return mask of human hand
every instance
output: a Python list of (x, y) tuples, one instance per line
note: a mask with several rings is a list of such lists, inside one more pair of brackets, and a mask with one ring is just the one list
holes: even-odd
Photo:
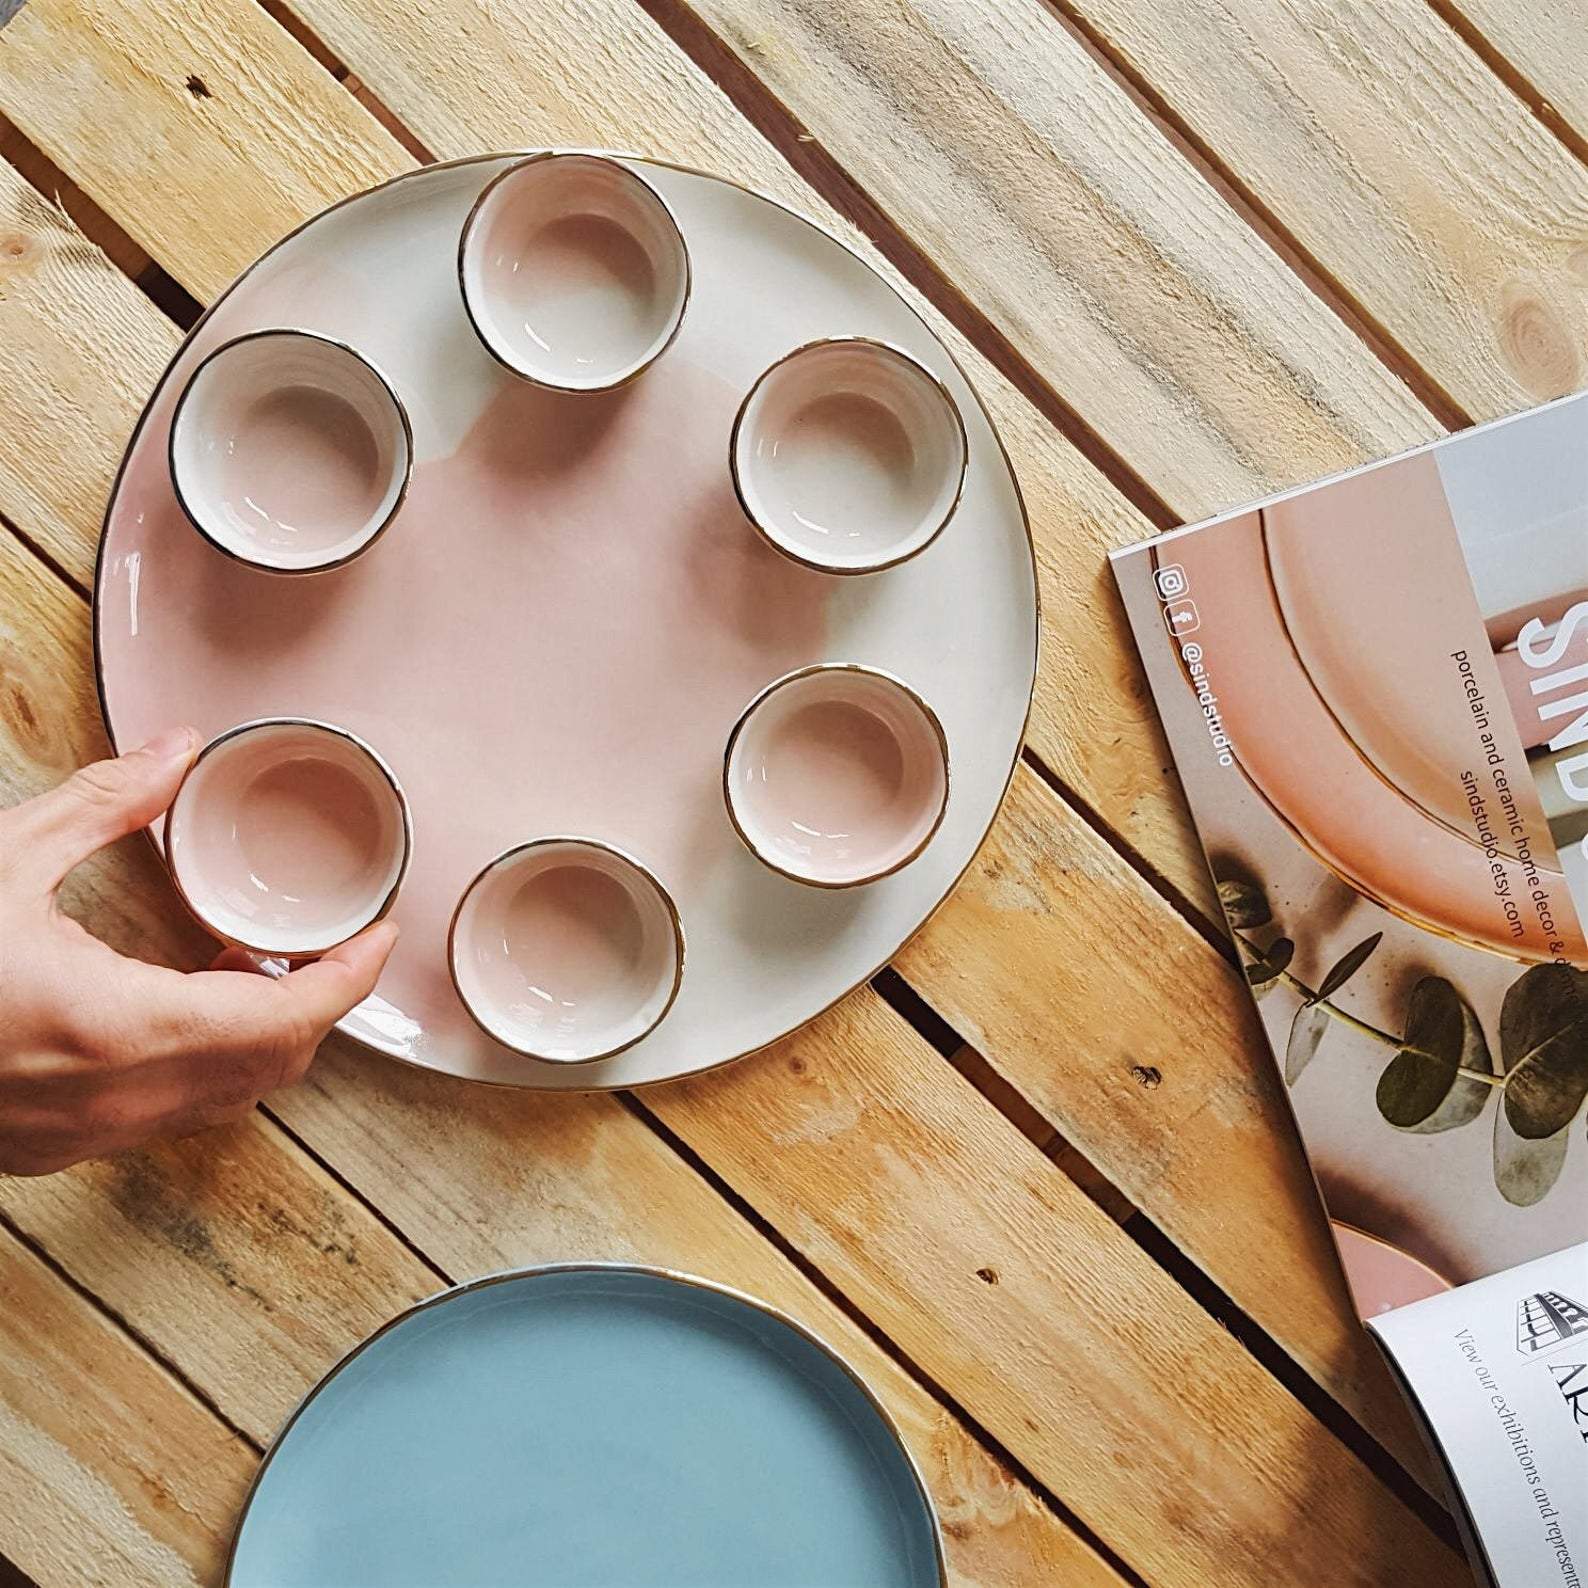
[(95, 851), (151, 823), (167, 808), (198, 747), (191, 729), (164, 733), (137, 751), (85, 767), (51, 792), (0, 813), (0, 1173), (38, 1176), (162, 1136), (177, 1135), (243, 1117), (263, 1094), (301, 1080), (328, 1029), (372, 991), (398, 934), (390, 922), (377, 923), (319, 960), (275, 979), (238, 967), (247, 962), (235, 951), (223, 952), (211, 969), (187, 974), (121, 956), (60, 911), (55, 894), (65, 874)]

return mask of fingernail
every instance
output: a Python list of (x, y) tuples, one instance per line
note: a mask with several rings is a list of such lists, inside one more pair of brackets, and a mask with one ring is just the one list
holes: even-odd
[(140, 752), (161, 760), (185, 759), (190, 755), (195, 745), (196, 735), (192, 728), (184, 726), (165, 730), (140, 746)]

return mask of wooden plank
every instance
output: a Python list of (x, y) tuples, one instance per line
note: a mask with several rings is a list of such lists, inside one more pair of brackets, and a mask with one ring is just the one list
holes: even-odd
[(148, 255), (115, 227), (78, 188), (63, 177), (4, 120), (0, 118), (0, 159), (16, 168), (40, 193), (48, 196), (69, 213), (84, 231), (101, 231), (100, 246), (119, 270), (135, 279), (147, 269), (151, 262)]
[(306, 1390), (352, 1346), (408, 1304), (441, 1288), (442, 1282), (362, 1205), (295, 1149), (272, 1122), (258, 1112), (243, 1124), (35, 1180), (0, 1180), (0, 1205), (11, 1222), (185, 1373), (233, 1423), (260, 1444), (267, 1444)]
[[(868, 1309), (888, 1330), (908, 1324), (913, 1347), (933, 1347), (924, 1359), (958, 1371), (959, 1335), (933, 1341), (920, 1297), (942, 1243), (963, 1240), (965, 1205), (1027, 1156), (1032, 1161), (1003, 1206), (983, 1211), (975, 1234), (1000, 1237), (955, 1254), (976, 1287), (998, 1292), (975, 1271), (1024, 1251), (1032, 1265), (970, 1337), (1008, 1366), (1009, 1377), (971, 1377), (972, 1409), (1068, 1499), (1073, 1490), (1095, 1522), (1133, 1553), (1161, 1563), (1167, 1580), (1204, 1580), (1215, 1559), (1226, 1569), (1236, 1534), (1251, 1541), (1295, 1531), (1297, 1469), (1274, 1464), (1275, 1441), (1307, 1454), (1308, 1468), (1326, 1476), (1330, 1503), (1302, 1505), (1301, 1544), (1326, 1562), (1347, 1535), (1367, 1525), (1397, 1534), (1430, 1581), (1446, 1580), (1456, 1568), (1451, 1557), (1064, 1177), (869, 995), (800, 1041), (800, 1055), (855, 1052), (839, 1070), (850, 1134), (823, 1179), (829, 1217), (881, 1205), (864, 1271), (835, 1263), (838, 1284), (864, 1290)], [(1156, 1338), (1181, 1363), (1176, 1406), (1197, 1405), (1177, 1439), (1198, 1448), (1202, 1467), (1187, 1467), (1186, 1449), (1123, 1429), (1113, 1387), (1097, 1409), (1113, 1406), (1109, 1432), (1123, 1441), (1117, 1454), (1139, 1468), (1144, 1493), (1161, 1498), (1120, 1509), (1113, 1478), (1093, 1463), (1094, 1433), (1071, 1409), (1047, 1429), (1018, 1407), (1056, 1404), (1049, 1357), (1030, 1350), (1034, 1339), (1050, 1352), (1071, 1327), (1092, 1338), (1115, 1335), (1112, 1351), (1124, 1363), (1136, 1348), (1135, 1302), (1150, 1306)], [(900, 1228), (895, 1186), (877, 1183), (871, 1161), (895, 1154), (899, 1121), (871, 1119), (866, 1100), (890, 1094), (905, 1119), (919, 1114), (921, 1135), (947, 1130), (966, 1108), (980, 1111), (951, 1171)], [(812, 1137), (806, 1099), (780, 1091), (791, 1117), (779, 1114), (774, 1098), (755, 1098), (742, 1110), (708, 1108), (712, 1129), (741, 1137), (740, 1151), (762, 1132)], [(762, 1168), (772, 1183), (745, 1187), (747, 1194), (810, 1236), (808, 1161), (798, 1182), (784, 1174), (786, 1151)], [(1354, 1548), (1338, 1567), (1341, 1581), (1385, 1581), (1383, 1561), (1357, 1559)], [(1267, 1567), (1255, 1543), (1244, 1545), (1231, 1581), (1264, 1581)], [(917, 1071), (902, 1088), (873, 1055), (884, 1040)], [(1190, 1470), (1204, 1526), (1176, 1533)], [(1086, 1358), (1068, 1357), (1061, 1385), (1082, 1393), (1093, 1380)], [(468, 1128), (425, 1140), (460, 1142), (459, 1179), (473, 1159)], [(1051, 1222), (1073, 1231), (1063, 1252), (1045, 1252), (1041, 1237)], [(488, 1116), (500, 1106), (496, 1094), (470, 1094), (456, 1106)], [(1264, 1441), (1246, 1443), (1254, 1417), (1267, 1431)], [(703, 1136), (698, 1145), (710, 1157), (724, 1142)], [(1148, 1354), (1148, 1368), (1165, 1371), (1165, 1360)], [(949, 1230), (938, 1230), (947, 1206), (953, 1208)], [(1129, 1306), (1114, 1310), (1123, 1285)], [(768, 1063), (744, 1068), (773, 1075)], [(1037, 1313), (1045, 1333), (1031, 1335)]]
[[(11, 117), (69, 174), (119, 168), (155, 196), (164, 190), (193, 136), (210, 135), (206, 210), (196, 217), (177, 206), (148, 205), (138, 240), (157, 259), (180, 253), (188, 262), (185, 284), (208, 270), (225, 279), (235, 237), (275, 237), (298, 223), (300, 194), (326, 165), (355, 176), (353, 187), (368, 186), (389, 175), (403, 157), (397, 142), (378, 128), (347, 148), (335, 137), (346, 95), (330, 75), (294, 73), (295, 59), (274, 46), (280, 28), (257, 4), (218, 9), (207, 5), (126, 5), (107, 0), (89, 4), (30, 4), (0, 36), (1, 60), (24, 60), (40, 50), (52, 64), (46, 93), (70, 121), (70, 144), (61, 149), (36, 136), (28, 114)], [(268, 119), (257, 138), (233, 139), (228, 104), (243, 95)], [(293, 79), (291, 92), (276, 73), (284, 65)], [(0, 98), (9, 98), (9, 80), (0, 76)], [(19, 111), (38, 108), (18, 98)]]
[[(38, 522), (43, 547), (82, 583), (90, 579), (97, 528), (118, 460), (113, 449), (102, 446), (85, 456), (62, 442), (87, 430), (125, 441), (150, 388), (180, 339), (175, 327), (140, 293), (133, 291), (109, 259), (84, 239), (66, 212), (43, 197), (8, 165), (0, 165), (0, 311), (5, 328), (0, 344), (6, 395), (5, 445), (0, 450), (0, 480), (12, 519)], [(83, 341), (83, 356), (58, 364), (49, 354), (58, 337), (55, 319), (63, 302), (100, 323), (101, 336)], [(0, 37), (0, 53), (7, 47), (9, 28)]]
[[(1155, 1582), (1271, 1582), (1276, 1537), (1315, 1555), (1331, 1581), (1464, 1582), (1464, 1570), (1406, 1515), (1392, 1521), (1363, 1491), (1357, 1466), (1307, 1428), (1305, 1414), (1157, 1268), (1142, 1264), (1116, 1226), (880, 1004), (864, 993), (805, 1035), (713, 1079), (646, 1093), (645, 1106), (656, 1110), (932, 1375), (956, 1394)], [(282, 1106), (289, 1123), (429, 1250), (448, 1242), (476, 1268), (546, 1256), (546, 1208), (599, 1244), (608, 1204), (634, 1185), (669, 1194), (648, 1149), (625, 1162), (608, 1120), (594, 1120), (606, 1102), (504, 1094), (482, 1115), (453, 1084), (413, 1071), (386, 1076), (382, 1088), (347, 1085), (363, 1062), (334, 1052)], [(635, 1254), (698, 1267), (699, 1232), (684, 1218), (654, 1224)], [(601, 1167), (572, 1181), (544, 1163), (533, 1144), (546, 1129), (584, 1149)], [(1337, 1527), (1398, 1537), (1379, 1562), (1326, 1540)], [(1284, 1511), (1264, 1491), (1288, 1468), (1298, 1488)], [(1159, 1418), (1143, 1408), (1157, 1393), (1180, 1404)], [(769, 1145), (785, 1168), (772, 1185), (763, 1171)], [(1010, 1187), (1006, 1197), (986, 1196), (991, 1175)], [(1130, 1500), (1120, 1503), (1120, 1467), (1129, 1472)], [(1009, 1582), (1056, 1580), (1024, 1572)]]
[[(1489, 418), (1575, 389), (1588, 375), (1588, 281), (1582, 270), (1588, 238), (1588, 172), (1424, 0), (1383, 0), (1375, 5), (1342, 7), (1336, 0), (1167, 0), (1148, 9), (1130, 0), (1064, 0), (1132, 70), (1143, 76), (1222, 163), (1354, 299), (1475, 418)], [(1578, 5), (1576, 56), (1583, 63), (1584, 17)], [(1526, 7), (1503, 6), (1514, 23)]]
[(1152, 929), (1161, 904), (1146, 884), (1098, 889), (1091, 833), (1037, 778), (1018, 775), (991, 839), (962, 886), (895, 964), (914, 984), (930, 988), (934, 1004), (1091, 1162), (1108, 1164), (1121, 1191), (1203, 1261), (1230, 1293), (1419, 1474), (1418, 1437), (1399, 1393), (1354, 1314), (1307, 1164), (1294, 1144), (1283, 1086), (1237, 972), (1190, 931), (1170, 942)]
[(103, 1315), (6, 1231), (0, 1229), (0, 1550), (42, 1588), (173, 1588), (217, 1582), (235, 1513), (255, 1464), (249, 1448)]
[[(1475, 30), (1533, 90), (1538, 91), (1550, 107), (1580, 139), (1588, 140), (1588, 17), (1581, 0), (1440, 0), (1440, 6)], [(1588, 277), (1587, 260), (1581, 273)]]
[(825, 0), (696, 0), (688, 6), (848, 172), (891, 219), (1165, 501), (1188, 518), (1436, 435), (1435, 420), (1194, 168), (1048, 8), (1031, 0), (852, 0), (837, 10)]
[[(942, 1507), (955, 1583), (996, 1587), (1037, 1563), (1056, 1580), (1103, 1585), (1119, 1578), (943, 1409), (615, 1098), (527, 1099), (528, 1115), (490, 1093), (328, 1050), (309, 1100), (287, 1100), (287, 1113), (339, 1158), (380, 1156), (370, 1193), (419, 1240), (442, 1271), (464, 1276), (510, 1264), (577, 1256), (635, 1259), (698, 1270), (774, 1300), (835, 1344), (878, 1390), (910, 1442)], [(361, 1337), (442, 1282), (360, 1203), (299, 1151), (265, 1115), (246, 1124), (37, 1180), (0, 1179), (0, 1211), (186, 1373), (234, 1423), (263, 1444), (317, 1377)], [(0, 537), (0, 694), (8, 719), (62, 724), (61, 734), (38, 741), (0, 732), (0, 788), (7, 802), (36, 793), (59, 776), (64, 742), (69, 763), (105, 752), (93, 715), (87, 606), (8, 537)], [(131, 952), (182, 964), (206, 958), (146, 844), (132, 840), (81, 868), (74, 878), (74, 911)], [(527, 1199), (490, 1250), (480, 1243), (507, 1185)], [(433, 1152), (443, 1132), (469, 1168)], [(400, 1186), (409, 1200), (394, 1208), (389, 1193)], [(446, 1183), (429, 1185), (432, 1160)]]
[[(1096, 1075), (1075, 1064), (1055, 1073), (1040, 1045), (1027, 1040), (988, 1057), (1043, 1100), (1051, 1118), (1208, 1270), (1412, 1464), (1421, 1464), (1420, 1450), (1406, 1434), (1397, 1399), (1369, 1354), (1353, 1327), (1345, 1331), (1354, 1346), (1341, 1351), (1342, 1321), (1328, 1316), (1332, 1270), (1285, 1264), (1283, 1242), (1272, 1245), (1269, 1271), (1252, 1277), (1248, 1240), (1192, 1170), (1260, 1142), (1263, 1155), (1248, 1158), (1253, 1207), (1269, 1210), (1281, 1229), (1317, 1229), (1316, 1201), (1297, 1169), (1287, 1112), (1260, 1084), (1220, 1087), (1235, 1113), (1201, 1111), (1188, 1123), (1165, 1097), (1135, 1090), (1112, 1133), (1095, 1126)], [(624, 102), (632, 122), (598, 129), (611, 142), (633, 143), (632, 130), (652, 116), (683, 138), (688, 127), (704, 128), (719, 150), (719, 164), (733, 156), (751, 179), (791, 183), (779, 159), (637, 10), (625, 6), (601, 19), (624, 33), (603, 35), (609, 61), (641, 60), (657, 82), (632, 82), (612, 65), (604, 73), (607, 106)], [(1139, 922), (1137, 947), (1145, 962), (1185, 960), (1197, 966), (1210, 1004), (1228, 993), (1220, 960), (1160, 900), (1140, 893), (1138, 879), (1077, 823), (1079, 851), (1063, 865), (1083, 865), (1101, 904), (1118, 895)], [(203, 142), (187, 143), (179, 169), (195, 173), (190, 189), (172, 180), (155, 197), (144, 184), (122, 183), (117, 170), (93, 179), (108, 206), (113, 199), (130, 228), (139, 232), (136, 204), (202, 213)], [(538, 88), (537, 62), (557, 62), (556, 71), (587, 78), (599, 63), (573, 35), (546, 40), (542, 16), (537, 46), (518, 36), (519, 55), (507, 60), (501, 79), (529, 88), (546, 104), (562, 103), (556, 91)], [(951, 989), (926, 988), (975, 1020), (979, 1001), (990, 1007), (1020, 996), (1008, 988), (1009, 965), (974, 944)], [(1145, 1053), (1158, 1054), (1177, 1029), (1170, 989), (1146, 986), (1123, 1031)], [(1092, 965), (1098, 940), (1055, 903), (1044, 948), (1068, 964)], [(1251, 1043), (1243, 1050), (1209, 1044), (1188, 1086), (1223, 1066), (1236, 1076), (1270, 1073), (1267, 1053)], [(483, 105), (472, 143), (512, 142), (497, 119), (508, 113), (500, 104), (459, 92), (446, 102)], [(986, 372), (1004, 398), (999, 417), (1013, 420), (1019, 439), (1044, 433), (1028, 407)], [(256, 119), (262, 133), (276, 115), (254, 117), (249, 100), (232, 96), (230, 142), (241, 142)], [(1062, 1001), (1048, 1000), (1042, 1018), (1055, 1029), (1075, 1032)], [(75, 335), (58, 296), (36, 310), (52, 316), (62, 339)], [(338, 124), (337, 144), (353, 141), (366, 118), (349, 109)], [(469, 135), (438, 122), (420, 127), (426, 140), (446, 149), (444, 138)], [(1099, 547), (1086, 551), (1084, 581), (1105, 579)], [(1083, 696), (1086, 663), (1078, 662), (1060, 686)], [(402, 84), (375, 76), (383, 61), (356, 63), (386, 94)], [(1185, 1148), (1166, 1162), (1160, 1143), (1172, 1130)], [(579, 131), (557, 124), (548, 134), (573, 141)], [(1117, 654), (1117, 642), (1100, 642), (1089, 654)], [(1048, 610), (1101, 606), (1062, 599)], [(966, 885), (974, 889), (985, 874), (996, 886), (997, 874), (977, 870)], [(306, 209), (330, 196), (323, 188), (305, 198)], [(1106, 1027), (1121, 1026), (1117, 1007), (1108, 1007)], [(1107, 488), (1092, 474), (1086, 489), (1094, 496)], [(585, 25), (596, 20), (586, 4), (577, 11)], [(1070, 453), (1062, 458), (1072, 471), (1085, 466)], [(20, 57), (12, 57), (11, 79), (21, 79)], [(1075, 1039), (1079, 1050), (1093, 1052), (1082, 1031)], [(272, 67), (275, 82), (286, 82), (284, 67)], [(1046, 989), (1049, 979), (1038, 975), (1030, 985)], [(1030, 460), (1041, 466), (1046, 455), (1033, 450)], [(95, 33), (81, 42), (85, 51), (94, 48)], [(237, 244), (241, 256), (252, 246), (245, 238)], [(1150, 764), (1141, 781), (1158, 774)]]

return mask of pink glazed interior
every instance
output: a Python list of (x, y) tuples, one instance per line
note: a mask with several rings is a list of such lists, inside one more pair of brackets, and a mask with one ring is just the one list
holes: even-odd
[(926, 369), (893, 348), (864, 339), (847, 338), (815, 343), (787, 356), (764, 372), (740, 409), (731, 443), (735, 481), (747, 515), (775, 547), (799, 561), (836, 573), (861, 573), (887, 567), (918, 552), (931, 542), (953, 514), (963, 483), (968, 453), (961, 419), (949, 395)]
[(195, 527), (219, 550), (260, 567), (283, 573), (316, 571), (345, 562), (368, 546), (390, 524), (406, 492), (411, 466), (411, 445), (400, 403), (382, 377), (358, 353), (316, 335), (284, 330), (239, 338), (206, 359), (178, 400), (169, 459), (180, 501)]
[(689, 292), (689, 270), (684, 241), (664, 202), (642, 179), (614, 160), (579, 154), (536, 156), (509, 170), (485, 192), (465, 234), (460, 268), (466, 305), (477, 333), (494, 355), (515, 372), (540, 383), (570, 390), (599, 390), (625, 381), (661, 354), (676, 332)]
[(328, 726), (292, 720), (251, 725), (219, 737), (204, 749), (175, 798), (166, 823), (166, 849), (174, 880), (187, 903), (202, 922), (224, 940), (264, 953), (297, 958), (326, 951), (380, 918), (395, 897), (409, 854), (408, 823), (401, 794), (386, 767), (358, 741)]
[(940, 726), (931, 711), (897, 680), (865, 669), (838, 666), (810, 669), (781, 680), (750, 706), (729, 747), (724, 787), (732, 820), (752, 852), (784, 875), (820, 886), (841, 887), (873, 880), (899, 869), (922, 851), (942, 819), (948, 792), (947, 751)]
[(658, 1024), (675, 999), (682, 975), (683, 937), (672, 903), (656, 878), (629, 857), (593, 841), (556, 838), (531, 842), (499, 857), (473, 882), (459, 905), (448, 946), (458, 991), (475, 1020), (494, 1038), (519, 1052), (558, 1062), (588, 1062), (628, 1048)]

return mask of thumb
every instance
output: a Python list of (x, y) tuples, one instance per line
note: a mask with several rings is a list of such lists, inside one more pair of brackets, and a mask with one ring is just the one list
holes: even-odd
[(27, 868), (36, 874), (46, 890), (52, 890), (73, 867), (99, 849), (153, 822), (169, 805), (198, 748), (195, 730), (184, 727), (167, 730), (131, 753), (84, 766), (56, 788), (16, 808), (7, 819)]

